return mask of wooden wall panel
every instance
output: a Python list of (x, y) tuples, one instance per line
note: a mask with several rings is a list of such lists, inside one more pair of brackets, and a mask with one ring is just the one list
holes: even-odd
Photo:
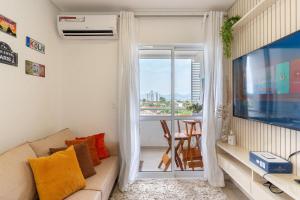
[[(239, 57), (261, 47), (298, 30), (300, 30), (300, 0), (277, 0), (274, 4), (239, 30), (234, 33), (234, 41), (232, 47), (232, 58), (234, 59)], [(232, 117), (232, 128), (237, 135), (237, 141), (238, 145), (248, 150), (269, 151), (284, 158), (288, 157), (290, 153), (300, 149), (300, 132), (286, 128), (278, 127), (258, 122)], [(229, 17), (237, 15), (243, 16), (262, 0), (237, 0), (228, 12)], [(294, 165), (294, 174), (300, 175), (300, 155), (291, 158)], [(226, 91), (232, 91), (232, 62), (230, 61), (227, 66), (227, 76), (229, 77), (228, 90)], [(233, 99), (229, 99), (230, 104)]]

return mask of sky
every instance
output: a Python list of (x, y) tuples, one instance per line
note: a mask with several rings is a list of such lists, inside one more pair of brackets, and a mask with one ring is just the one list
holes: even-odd
[[(139, 59), (140, 71), (140, 91), (141, 95), (145, 94), (152, 90), (161, 94), (162, 95), (171, 95), (171, 59)], [(191, 95), (191, 59), (175, 59), (175, 94), (186, 95)]]

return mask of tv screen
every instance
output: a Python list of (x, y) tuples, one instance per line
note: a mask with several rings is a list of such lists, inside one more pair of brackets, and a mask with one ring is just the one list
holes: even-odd
[(256, 120), (274, 125), (297, 130), (300, 130), (300, 32), (295, 33), (270, 44), (243, 56), (238, 58), (233, 61), (233, 115), (237, 117)]

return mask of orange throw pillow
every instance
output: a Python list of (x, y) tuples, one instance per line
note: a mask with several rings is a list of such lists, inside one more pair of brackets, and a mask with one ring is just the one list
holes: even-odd
[(97, 134), (91, 136), (78, 138), (75, 139), (85, 139), (91, 137), (95, 137), (96, 143), (95, 143), (97, 151), (97, 153), (100, 159), (104, 159), (109, 157), (110, 155), (108, 150), (105, 145), (105, 143), (104, 136), (105, 138), (105, 133), (101, 133)]
[(77, 159), (75, 151), (73, 145), (66, 150), (58, 152), (46, 157), (33, 158), (29, 159), (29, 163), (31, 167), (34, 177), (36, 185), (40, 200), (61, 200), (67, 197), (77, 191), (85, 187), (86, 184)]
[(66, 145), (69, 146), (81, 143), (86, 142), (88, 146), (89, 152), (91, 156), (93, 163), (94, 166), (96, 166), (100, 164), (101, 162), (99, 158), (98, 157), (97, 150), (95, 146), (96, 140), (94, 137), (90, 137), (90, 138), (83, 139), (67, 140), (65, 142)]

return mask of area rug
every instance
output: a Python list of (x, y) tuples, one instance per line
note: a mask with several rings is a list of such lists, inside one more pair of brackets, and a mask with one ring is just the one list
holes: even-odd
[(115, 189), (110, 199), (111, 200), (226, 200), (227, 198), (226, 196), (220, 188), (214, 188), (204, 181), (192, 179), (149, 179), (145, 180), (139, 180), (130, 186), (126, 192), (120, 192), (118, 188)]

